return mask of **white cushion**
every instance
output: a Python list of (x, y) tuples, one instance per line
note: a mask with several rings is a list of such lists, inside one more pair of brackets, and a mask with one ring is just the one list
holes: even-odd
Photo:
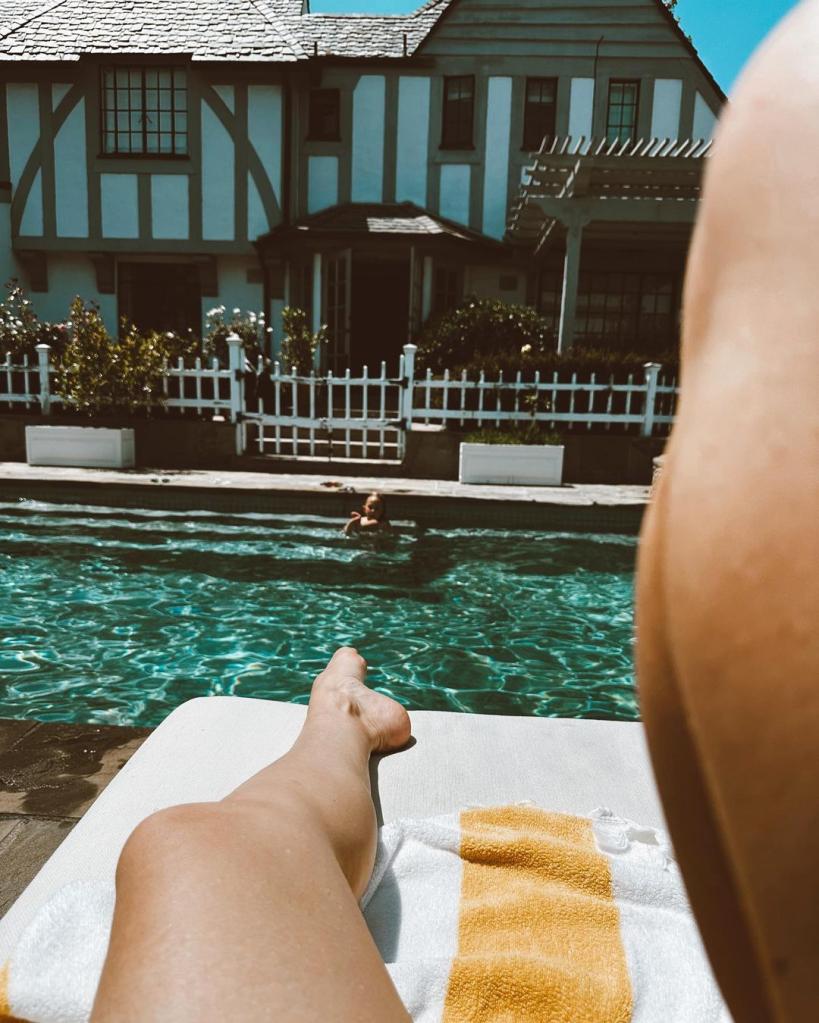
[[(401, 753), (373, 760), (374, 796), (380, 822), (450, 812), (469, 805), (494, 805), (527, 800), (557, 811), (587, 814), (597, 806), (608, 806), (618, 814), (650, 826), (665, 827), (641, 728), (638, 723), (472, 715), (435, 712), (412, 712), (414, 745)], [(177, 709), (159, 726), (103, 792), (0, 922), (0, 964), (8, 957), (20, 933), (43, 903), (66, 882), (113, 878), (121, 846), (136, 825), (155, 810), (179, 803), (218, 799), (290, 748), (302, 725), (306, 707), (284, 703), (228, 697), (195, 698)]]

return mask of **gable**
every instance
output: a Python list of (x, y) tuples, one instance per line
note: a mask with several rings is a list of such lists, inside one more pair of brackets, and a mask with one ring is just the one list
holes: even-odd
[(453, 0), (418, 52), (431, 56), (507, 56), (514, 57), (594, 59), (596, 52), (599, 58), (695, 60), (710, 79), (691, 45), (660, 0)]

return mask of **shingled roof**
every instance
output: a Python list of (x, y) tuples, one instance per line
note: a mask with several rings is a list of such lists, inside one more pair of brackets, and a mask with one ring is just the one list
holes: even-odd
[(430, 1), (409, 15), (319, 14), (307, 13), (299, 19), (297, 28), (312, 56), (329, 54), (346, 57), (400, 57), (412, 54), (422, 43), (453, 0), (428, 0)]
[(72, 61), (87, 53), (190, 54), (197, 61), (295, 61), (308, 55), (290, 25), (299, 20), (301, 0), (47, 0), (32, 4), (31, 0), (1, 1), (0, 6), (0, 60)]

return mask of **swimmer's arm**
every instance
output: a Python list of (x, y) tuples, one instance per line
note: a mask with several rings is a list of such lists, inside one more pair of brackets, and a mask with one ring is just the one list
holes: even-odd
[(361, 515), (357, 512), (352, 512), (349, 520), (345, 525), (343, 531), (345, 535), (349, 535), (354, 532), (357, 532), (360, 528)]

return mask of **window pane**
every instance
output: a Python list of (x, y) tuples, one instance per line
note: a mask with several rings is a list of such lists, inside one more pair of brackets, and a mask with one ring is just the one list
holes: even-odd
[(174, 139), (174, 152), (179, 155), (185, 155), (187, 152), (187, 136), (184, 132), (176, 135)]

